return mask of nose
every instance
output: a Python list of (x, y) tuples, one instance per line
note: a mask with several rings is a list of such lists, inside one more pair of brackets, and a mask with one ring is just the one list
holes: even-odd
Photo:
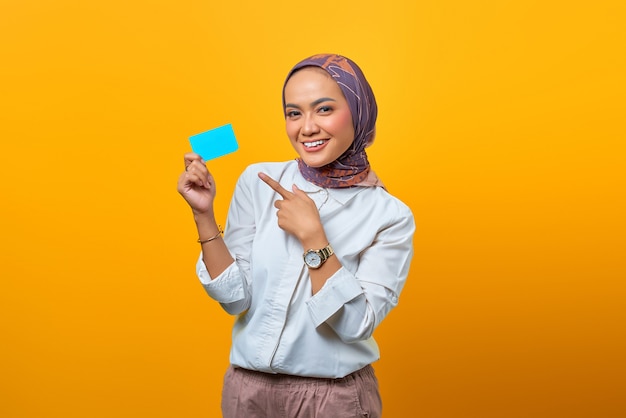
[(314, 116), (309, 115), (307, 114), (302, 119), (301, 134), (305, 136), (310, 136), (315, 134), (319, 132), (320, 131), (319, 127), (316, 122)]

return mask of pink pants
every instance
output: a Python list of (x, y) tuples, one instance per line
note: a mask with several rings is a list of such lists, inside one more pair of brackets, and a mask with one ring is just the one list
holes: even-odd
[(378, 388), (378, 383), (372, 367), (369, 365), (343, 378), (333, 379), (302, 377), (287, 375), (261, 373), (231, 366), (226, 372), (222, 395), (222, 413), (224, 418), (346, 418), (358, 417), (380, 418), (382, 406)]

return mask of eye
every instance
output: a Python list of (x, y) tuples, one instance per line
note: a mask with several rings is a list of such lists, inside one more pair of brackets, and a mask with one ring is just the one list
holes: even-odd
[(328, 106), (320, 106), (318, 109), (318, 113), (328, 113), (332, 111), (333, 110), (332, 107)]
[(300, 112), (297, 110), (290, 110), (286, 111), (286, 117), (289, 118), (294, 118), (300, 115)]

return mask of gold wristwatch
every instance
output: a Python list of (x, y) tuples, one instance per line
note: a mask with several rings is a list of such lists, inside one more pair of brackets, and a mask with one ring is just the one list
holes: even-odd
[(320, 268), (327, 259), (335, 253), (329, 243), (327, 246), (323, 248), (318, 250), (312, 249), (307, 250), (303, 255), (304, 261), (309, 268), (316, 269)]

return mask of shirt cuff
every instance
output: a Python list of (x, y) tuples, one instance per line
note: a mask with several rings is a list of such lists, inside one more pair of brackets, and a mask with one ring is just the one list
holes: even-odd
[(363, 293), (363, 290), (357, 280), (342, 266), (334, 275), (329, 278), (321, 289), (310, 299), (306, 302), (311, 316), (316, 327), (317, 327), (326, 321), (346, 304)]
[(211, 278), (201, 256), (197, 264), (196, 271), (199, 279), (209, 296), (220, 303), (231, 303), (239, 301), (245, 298), (245, 294), (242, 282), (236, 264), (234, 262), (226, 268), (227, 269), (214, 279)]

